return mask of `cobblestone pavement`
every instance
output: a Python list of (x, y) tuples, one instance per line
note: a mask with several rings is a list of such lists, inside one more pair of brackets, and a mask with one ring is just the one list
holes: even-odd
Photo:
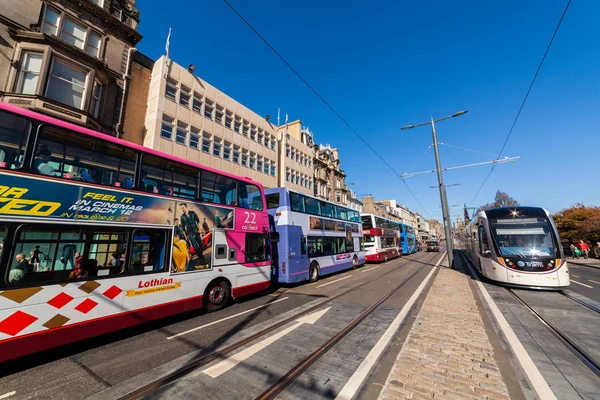
[(502, 377), (493, 353), (493, 348), (488, 338), (467, 276), (455, 270), (442, 268), (436, 278), (386, 381), (378, 400), (436, 398), (453, 400), (457, 399), (509, 399), (509, 393)]

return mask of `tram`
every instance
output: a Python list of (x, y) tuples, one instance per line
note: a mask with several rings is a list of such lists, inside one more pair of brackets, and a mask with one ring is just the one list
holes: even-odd
[(567, 288), (570, 283), (568, 265), (560, 241), (556, 225), (547, 210), (539, 207), (530, 207), (519, 206), (497, 208), (479, 212), (462, 233), (460, 240), (466, 255), (483, 276), (491, 280), (510, 286), (538, 289), (559, 290)]

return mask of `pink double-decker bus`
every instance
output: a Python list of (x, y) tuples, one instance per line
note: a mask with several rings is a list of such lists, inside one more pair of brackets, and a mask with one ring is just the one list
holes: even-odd
[(230, 299), (266, 289), (270, 286), (271, 265), (269, 222), (262, 185), (247, 178), (238, 177), (26, 110), (0, 103), (0, 293), (0, 362), (9, 359), (200, 307), (212, 311), (224, 307)]

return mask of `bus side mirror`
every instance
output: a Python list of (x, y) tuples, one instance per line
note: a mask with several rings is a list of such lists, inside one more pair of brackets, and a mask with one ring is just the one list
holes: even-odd
[(271, 232), (270, 234), (271, 242), (274, 243), (278, 243), (280, 239), (280, 236), (278, 232)]
[(489, 250), (485, 250), (487, 251), (483, 251), (483, 257), (490, 258), (491, 258), (491, 251)]

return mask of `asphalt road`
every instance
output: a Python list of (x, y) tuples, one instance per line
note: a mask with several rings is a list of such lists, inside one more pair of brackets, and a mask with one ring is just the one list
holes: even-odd
[(595, 268), (591, 266), (585, 266), (569, 262), (569, 268), (571, 280), (570, 290), (580, 294), (598, 302), (600, 302), (600, 261), (597, 262), (598, 268)]
[[(415, 277), (391, 297), (340, 345), (339, 350), (324, 358), (324, 362), (345, 365), (331, 382), (323, 383), (322, 394), (338, 390), (353, 372), (352, 366), (368, 353), (373, 344), (426, 276), (443, 253), (420, 253), (379, 264), (370, 264), (325, 278), (315, 283), (280, 288), (272, 292), (246, 298), (219, 312), (208, 314), (193, 312), (112, 334), (89, 340), (5, 364), (0, 371), (0, 399), (5, 394), (15, 392), (9, 400), (25, 398), (48, 399), (81, 399), (95, 394), (100, 398), (109, 398), (102, 395), (126, 381), (133, 382), (140, 376), (151, 376), (152, 372), (169, 363), (175, 363), (190, 353), (209, 354), (224, 344), (235, 341), (249, 331), (256, 330), (276, 319), (365, 283), (358, 289), (348, 293), (331, 303), (332, 309), (313, 325), (300, 326), (294, 333), (255, 360), (259, 364), (249, 364), (245, 370), (223, 375), (235, 393), (247, 393), (248, 387), (237, 385), (254, 376), (254, 390), (258, 393), (276, 377), (286, 372), (289, 366), (304, 356), (333, 332), (342, 327), (374, 303), (393, 287), (417, 271)], [(164, 389), (161, 395), (177, 397), (180, 390), (193, 397), (199, 388), (224, 387), (213, 384), (205, 375), (203, 380), (186, 380)], [(290, 397), (307, 395), (314, 383), (308, 375), (308, 381), (298, 380), (296, 385), (289, 388)], [(349, 352), (359, 357), (351, 364), (347, 358)], [(326, 363), (313, 370), (327, 369)], [(216, 390), (217, 398), (224, 397)], [(263, 364), (270, 366), (267, 373)]]

